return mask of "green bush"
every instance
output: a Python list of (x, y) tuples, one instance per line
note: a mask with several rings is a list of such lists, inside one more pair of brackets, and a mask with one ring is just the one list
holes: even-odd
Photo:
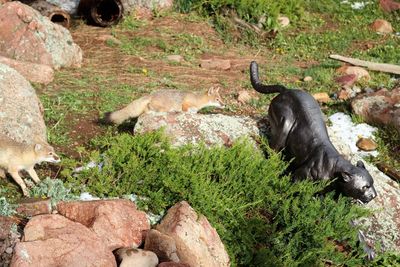
[[(163, 134), (159, 132), (135, 137), (127, 134), (95, 140), (94, 145), (101, 148), (102, 153), (94, 152), (90, 160), (103, 163), (101, 168), (94, 168), (72, 175), (68, 174), (68, 183), (77, 191), (85, 190), (102, 197), (111, 197), (134, 193), (139, 196), (139, 204), (142, 209), (158, 213), (167, 209), (179, 201), (187, 200), (195, 210), (205, 215), (217, 230), (229, 252), (233, 266), (313, 266), (331, 262), (335, 265), (359, 266), (364, 264), (364, 253), (356, 243), (357, 229), (349, 222), (367, 213), (359, 207), (352, 204), (345, 198), (334, 199), (331, 194), (321, 198), (314, 195), (327, 184), (318, 184), (307, 181), (292, 183), (288, 177), (282, 174), (286, 167), (286, 163), (282, 161), (280, 155), (266, 148), (267, 158), (264, 153), (255, 150), (253, 145), (245, 141), (238, 142), (230, 148), (221, 147), (207, 148), (203, 146), (186, 146), (173, 149)], [(337, 250), (338, 243), (348, 248), (344, 253)]]
[[(176, 9), (181, 12), (186, 13), (193, 11), (197, 12), (201, 15), (207, 17), (211, 17), (216, 28), (223, 36), (225, 40), (231, 40), (230, 32), (233, 28), (231, 21), (226, 17), (230, 18), (229, 12), (231, 11), (237, 14), (238, 17), (246, 22), (254, 24), (258, 24), (261, 17), (267, 18), (261, 27), (265, 30), (277, 29), (277, 19), (278, 15), (282, 14), (290, 17), (291, 20), (294, 20), (300, 16), (303, 12), (302, 6), (303, 0), (288, 0), (284, 1), (268, 0), (176, 0), (175, 3)], [(242, 37), (246, 37), (243, 41), (253, 43), (252, 39), (257, 39), (254, 33), (250, 33), (248, 29), (242, 29)]]

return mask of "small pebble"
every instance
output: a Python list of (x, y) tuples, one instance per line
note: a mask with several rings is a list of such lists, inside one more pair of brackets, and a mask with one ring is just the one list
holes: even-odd
[(304, 77), (303, 81), (305, 82), (309, 82), (313, 80), (314, 79), (310, 76), (305, 76), (307, 77)]
[(366, 151), (371, 151), (376, 150), (377, 146), (378, 146), (376, 142), (371, 139), (367, 138), (359, 138), (359, 139), (356, 144), (359, 149)]

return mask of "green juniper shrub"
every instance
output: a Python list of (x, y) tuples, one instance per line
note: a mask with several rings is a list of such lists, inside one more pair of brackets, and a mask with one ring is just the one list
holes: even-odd
[[(216, 146), (209, 149), (203, 145), (195, 146), (172, 147), (162, 131), (143, 135), (121, 134), (117, 136), (108, 135), (95, 140), (93, 144), (102, 151), (92, 153), (91, 160), (102, 163), (102, 168), (93, 168), (67, 177), (67, 183), (77, 192), (84, 190), (101, 197), (113, 197), (129, 194), (139, 195), (139, 207), (157, 214), (182, 200), (188, 201), (197, 212), (205, 215), (217, 230), (223, 241), (231, 258), (232, 266), (321, 266), (328, 261), (336, 265), (359, 266), (365, 264), (365, 256), (361, 247), (357, 245), (357, 228), (350, 224), (355, 219), (368, 213), (357, 205), (351, 205), (349, 198), (334, 199), (332, 193), (322, 197), (315, 194), (327, 185), (308, 181), (293, 183), (288, 176), (282, 175), (288, 164), (281, 159), (281, 155), (272, 151), (264, 143), (265, 153), (255, 149), (253, 144), (245, 140), (238, 141), (230, 148)], [(343, 252), (337, 249), (339, 244), (349, 249)]]

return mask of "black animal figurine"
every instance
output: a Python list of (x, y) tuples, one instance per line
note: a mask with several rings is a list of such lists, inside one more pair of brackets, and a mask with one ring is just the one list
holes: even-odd
[(285, 154), (289, 157), (293, 159), (291, 167), (294, 179), (301, 179), (310, 178), (314, 180), (325, 180), (338, 178), (333, 183), (334, 188), (345, 195), (358, 199), (366, 204), (377, 196), (376, 190), (373, 185), (373, 179), (366, 169), (362, 161), (358, 161), (355, 167), (341, 155), (337, 151), (329, 139), (326, 128), (319, 105), (311, 95), (304, 91), (296, 89), (288, 89), (281, 85), (264, 85), (259, 80), (257, 63), (253, 61), (250, 66), (250, 76), (252, 85), (255, 90), (264, 94), (279, 93), (271, 102), (269, 107), (268, 114), (271, 130), (271, 136), (269, 141), (271, 148), (277, 151), (284, 149)]

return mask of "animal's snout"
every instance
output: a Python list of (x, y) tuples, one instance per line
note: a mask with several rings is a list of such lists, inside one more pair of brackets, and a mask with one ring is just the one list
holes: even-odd
[(53, 154), (53, 162), (55, 163), (59, 163), (61, 161), (59, 156), (55, 154)]
[(366, 191), (363, 197), (362, 201), (365, 203), (367, 203), (374, 199), (377, 195), (377, 193), (374, 187), (373, 186), (369, 188), (370, 189)]

